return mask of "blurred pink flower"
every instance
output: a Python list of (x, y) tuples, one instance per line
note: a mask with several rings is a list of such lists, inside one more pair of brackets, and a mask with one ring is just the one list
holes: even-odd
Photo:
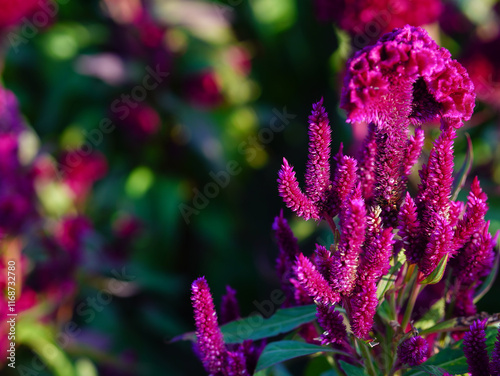
[(187, 77), (184, 86), (184, 91), (188, 101), (194, 106), (204, 108), (213, 108), (218, 106), (223, 102), (223, 97), (221, 90), (220, 83), (218, 82), (218, 78), (215, 72), (210, 70), (206, 70), (191, 75)]

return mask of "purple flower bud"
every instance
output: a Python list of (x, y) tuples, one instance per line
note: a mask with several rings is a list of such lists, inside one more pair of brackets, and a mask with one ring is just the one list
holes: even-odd
[(230, 286), (226, 286), (226, 294), (222, 296), (221, 307), (220, 323), (224, 324), (241, 318), (240, 313), (238, 302), (236, 296), (236, 290), (232, 289)]
[(205, 277), (201, 277), (193, 282), (192, 287), (192, 303), (194, 311), (194, 315), (197, 339), (197, 348), (202, 362), (207, 372), (213, 374), (217, 374), (226, 368), (226, 361), (227, 351), (224, 344), (223, 336), (218, 326), (217, 317), (211, 293)]
[(245, 355), (241, 349), (236, 350), (238, 351), (228, 351), (227, 356), (227, 366), (224, 373), (224, 376), (245, 376), (249, 375), (246, 366), (246, 360)]
[(313, 105), (313, 109), (309, 119), (309, 158), (306, 166), (305, 181), (305, 192), (307, 197), (314, 203), (320, 202), (324, 202), (326, 198), (325, 194), (330, 184), (330, 153), (331, 131), (328, 119), (328, 115), (323, 105), (323, 99)]
[(321, 304), (317, 306), (317, 314), (318, 322), (321, 327), (324, 331), (321, 335), (320, 339), (322, 345), (328, 345), (334, 343), (342, 344), (347, 338), (346, 328), (343, 322), (343, 317), (336, 311), (334, 306), (330, 306)]
[(463, 344), (463, 349), (468, 365), (470, 376), (490, 376), (488, 352), (486, 348), (485, 327), (485, 321), (480, 321), (476, 321), (470, 326), (470, 330), (464, 335)]
[(321, 218), (316, 207), (306, 195), (301, 191), (292, 166), (290, 166), (284, 157), (282, 167), (278, 175), (278, 186), (279, 192), (288, 208), (297, 213), (297, 215), (302, 217), (306, 220), (312, 218), (317, 220)]
[(419, 336), (414, 336), (416, 337), (409, 338), (404, 341), (398, 346), (397, 353), (399, 360), (403, 363), (413, 367), (418, 365), (424, 362), (427, 358), (428, 349), (428, 345), (426, 340)]
[(338, 162), (330, 193), (330, 202), (331, 207), (329, 213), (332, 217), (336, 216), (344, 207), (348, 198), (355, 187), (357, 178), (357, 161), (351, 157), (342, 155), (340, 150), (338, 158)]
[(409, 193), (407, 192), (404, 203), (401, 208), (399, 215), (399, 235), (402, 239), (406, 257), (408, 263), (413, 264), (418, 263), (422, 256), (419, 244), (421, 234), (420, 233), (420, 222), (419, 222), (415, 204)]
[(358, 271), (358, 277), (362, 282), (370, 279), (378, 282), (379, 278), (388, 273), (390, 266), (390, 259), (392, 255), (392, 247), (394, 243), (392, 229), (391, 227), (385, 229), (374, 239), (366, 245), (364, 254), (361, 265)]
[(295, 270), (298, 280), (307, 292), (316, 302), (333, 305), (340, 300), (340, 296), (338, 292), (334, 291), (329, 284), (308, 258), (306, 258), (303, 254), (299, 254), (296, 261)]

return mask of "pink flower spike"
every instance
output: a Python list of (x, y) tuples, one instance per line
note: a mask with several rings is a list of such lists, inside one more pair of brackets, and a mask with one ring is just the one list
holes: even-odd
[(332, 289), (332, 288), (322, 275), (319, 272), (308, 258), (306, 258), (302, 253), (298, 255), (295, 267), (295, 270), (298, 280), (306, 291), (316, 302), (324, 304), (335, 305), (340, 299), (340, 295)]
[(329, 209), (329, 214), (333, 217), (337, 215), (344, 207), (349, 196), (352, 192), (356, 185), (357, 177), (357, 162), (354, 158), (347, 156), (339, 155), (339, 159), (333, 180), (332, 187), (330, 193), (330, 200), (331, 206)]
[(404, 175), (408, 176), (411, 172), (412, 167), (415, 165), (422, 151), (423, 146), (425, 137), (425, 134), (422, 128), (416, 128), (415, 131), (415, 135), (410, 137), (408, 143), (408, 148), (405, 156), (404, 171)]
[(307, 198), (305, 194), (301, 191), (292, 166), (289, 165), (287, 160), (284, 157), (283, 164), (278, 176), (278, 186), (279, 192), (288, 208), (297, 213), (297, 215), (302, 217), (306, 220), (312, 218), (318, 220), (320, 217), (317, 209), (313, 203)]
[(376, 181), (376, 168), (377, 146), (375, 128), (374, 124), (372, 122), (368, 127), (368, 133), (364, 141), (359, 158), (359, 165), (358, 174), (363, 197), (369, 202), (375, 194), (374, 190)]
[(378, 302), (377, 295), (377, 287), (375, 281), (370, 280), (361, 285), (357, 285), (355, 290), (350, 300), (351, 308), (350, 318), (351, 328), (355, 336), (362, 339), (367, 339), (369, 332), (372, 328)]
[(451, 253), (453, 242), (453, 232), (448, 220), (443, 217), (438, 215), (434, 220), (435, 224), (434, 232), (431, 236), (424, 253), (418, 264), (420, 272), (424, 275), (427, 276), (435, 269), (441, 260), (447, 253)]
[(331, 129), (329, 124), (328, 115), (323, 105), (323, 98), (318, 102), (313, 105), (313, 109), (309, 119), (309, 158), (306, 166), (305, 181), (305, 192), (307, 197), (314, 203), (325, 201), (326, 197), (325, 195), (327, 190), (330, 185), (330, 153)]
[(486, 346), (485, 321), (480, 321), (476, 321), (470, 326), (470, 330), (465, 334), (463, 342), (463, 349), (467, 362), (470, 376), (479, 376), (490, 375), (488, 354)]
[(218, 326), (217, 317), (211, 293), (205, 278), (201, 277), (193, 282), (192, 287), (192, 306), (193, 304), (197, 341), (197, 347), (202, 361), (206, 371), (212, 374), (217, 374), (225, 369), (227, 352), (224, 343), (223, 336)]
[(409, 193), (407, 193), (399, 214), (399, 235), (402, 239), (406, 257), (409, 263), (412, 264), (418, 263), (422, 256), (420, 252), (421, 248), (419, 244), (419, 240), (421, 236), (420, 231), (420, 222), (419, 222), (415, 204)]
[(484, 223), (484, 217), (488, 209), (487, 200), (487, 195), (482, 191), (477, 175), (473, 180), (467, 202), (467, 205), (464, 217), (459, 221), (455, 230), (455, 249), (459, 249), (469, 240), (473, 233), (479, 230)]
[(317, 314), (318, 322), (320, 326), (324, 331), (321, 335), (320, 339), (322, 345), (329, 345), (333, 343), (342, 344), (347, 339), (347, 335), (346, 328), (343, 322), (343, 317), (336, 311), (334, 306), (330, 306), (321, 304), (317, 306)]

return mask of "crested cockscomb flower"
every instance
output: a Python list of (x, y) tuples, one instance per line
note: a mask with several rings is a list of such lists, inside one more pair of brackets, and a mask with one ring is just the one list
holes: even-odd
[(415, 204), (409, 193), (407, 192), (404, 202), (399, 213), (399, 235), (403, 242), (403, 246), (405, 250), (406, 259), (410, 264), (414, 264), (418, 262), (422, 256), (421, 251), (422, 253), (421, 247), (418, 247), (420, 236), (420, 223), (418, 219), (417, 209)]
[(484, 223), (484, 217), (488, 209), (487, 200), (487, 195), (482, 190), (478, 178), (475, 177), (471, 185), (471, 189), (468, 197), (466, 210), (463, 218), (458, 221), (455, 231), (455, 248), (458, 249), (462, 247), (470, 238), (474, 232), (478, 231)]
[(492, 376), (500, 376), (500, 326), (499, 328), (495, 343), (494, 348), (491, 355), (490, 370)]
[(203, 364), (207, 372), (217, 375), (223, 371), (226, 365), (227, 351), (225, 347), (222, 333), (219, 328), (217, 320), (217, 316), (214, 305), (212, 296), (208, 285), (205, 278), (201, 277), (193, 282), (192, 287), (192, 300), (196, 330), (197, 340), (197, 349)]
[(377, 294), (377, 287), (374, 280), (369, 280), (357, 285), (350, 299), (350, 313), (349, 317), (352, 331), (357, 338), (367, 338), (369, 332), (372, 328), (378, 303)]
[(365, 238), (366, 218), (367, 216), (364, 201), (360, 196), (359, 190), (353, 194), (353, 195), (348, 201), (344, 209), (340, 214), (341, 237), (338, 246), (337, 254), (341, 265), (334, 270), (333, 269), (335, 286), (336, 290), (342, 294), (348, 296), (352, 291), (354, 287), (359, 263), (359, 258)]
[(452, 263), (454, 270), (454, 275), (461, 284), (468, 287), (472, 284), (476, 283), (479, 279), (489, 274), (494, 262), (494, 247), (496, 243), (496, 238), (493, 238), (489, 232), (489, 221), (484, 223), (482, 227), (472, 235), (471, 240), (465, 245), (463, 249), (459, 250), (458, 254), (454, 259)]
[(329, 124), (328, 115), (323, 105), (323, 99), (322, 99), (313, 105), (313, 109), (309, 119), (309, 132), (308, 130), (309, 140), (308, 161), (306, 165), (305, 180), (305, 192), (308, 198), (313, 202), (325, 202), (327, 190), (330, 184), (330, 153), (331, 129)]
[(461, 126), (463, 121), (470, 118), (474, 105), (473, 86), (465, 70), (456, 61), (452, 60), (448, 51), (439, 47), (423, 29), (406, 26), (383, 36), (376, 44), (359, 51), (349, 60), (341, 100), (341, 107), (347, 111), (347, 121), (373, 123), (377, 152), (375, 160), (376, 185), (374, 189), (374, 200), (383, 210), (386, 224), (394, 227), (402, 195), (406, 186), (407, 174), (418, 157), (422, 136), (419, 130), (413, 139), (409, 137), (409, 125), (421, 125), (423, 122), (441, 119), (443, 129)]
[(467, 361), (469, 372), (471, 376), (481, 376), (490, 375), (488, 353), (486, 348), (485, 327), (485, 321), (480, 321), (476, 321), (470, 326), (470, 330), (464, 335), (463, 346), (463, 350)]
[(422, 363), (427, 359), (428, 348), (428, 344), (426, 340), (419, 336), (414, 336), (416, 337), (409, 338), (405, 340), (398, 346), (397, 353), (399, 360), (403, 363), (413, 367)]
[(307, 257), (305, 257), (302, 253), (298, 255), (295, 267), (295, 271), (298, 280), (304, 289), (315, 301), (319, 303), (332, 305), (336, 303), (340, 300), (340, 294), (332, 288), (328, 282)]
[(337, 311), (336, 311), (334, 306), (319, 304), (317, 307), (317, 314), (318, 322), (322, 329), (324, 330), (320, 337), (322, 345), (328, 345), (334, 343), (342, 344), (347, 338), (346, 328), (343, 322), (343, 318), (341, 314)]
[(236, 290), (232, 289), (230, 286), (226, 286), (226, 294), (223, 295), (221, 302), (220, 319), (220, 323), (223, 324), (239, 319), (241, 317), (238, 302), (236, 296)]

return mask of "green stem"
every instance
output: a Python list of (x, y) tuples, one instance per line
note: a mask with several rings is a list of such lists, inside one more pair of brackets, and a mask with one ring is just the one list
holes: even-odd
[(365, 366), (369, 375), (372, 376), (377, 376), (377, 373), (373, 364), (372, 359), (370, 352), (369, 352), (366, 344), (362, 341), (358, 341), (361, 351), (363, 357), (365, 361)]
[(417, 297), (421, 286), (417, 279), (415, 278), (412, 283), (413, 283), (411, 292), (408, 301), (401, 325), (403, 332), (406, 332), (406, 328), (410, 320)]

